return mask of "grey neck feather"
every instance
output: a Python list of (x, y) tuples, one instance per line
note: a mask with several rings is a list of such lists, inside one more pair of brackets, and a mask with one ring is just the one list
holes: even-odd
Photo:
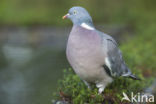
[(76, 19), (72, 20), (74, 25), (79, 25), (79, 26), (83, 23), (85, 23), (90, 26), (94, 28), (94, 26), (91, 18), (87, 19)]

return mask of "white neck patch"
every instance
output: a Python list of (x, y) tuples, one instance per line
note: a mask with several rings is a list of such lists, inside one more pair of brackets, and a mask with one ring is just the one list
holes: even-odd
[(90, 30), (94, 30), (95, 28), (88, 25), (89, 24), (84, 23), (83, 22), (80, 26), (86, 29)]

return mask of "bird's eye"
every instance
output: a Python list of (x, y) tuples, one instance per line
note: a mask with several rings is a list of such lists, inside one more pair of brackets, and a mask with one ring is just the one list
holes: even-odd
[(77, 12), (75, 9), (73, 13), (76, 14)]

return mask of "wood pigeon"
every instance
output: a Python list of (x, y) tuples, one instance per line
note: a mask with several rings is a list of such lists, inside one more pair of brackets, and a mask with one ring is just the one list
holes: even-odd
[(95, 29), (94, 25), (93, 24), (91, 16), (89, 14), (84, 8), (76, 6), (77, 7), (72, 7), (69, 11), (64, 17), (63, 15), (63, 19), (67, 18), (71, 20), (73, 22), (73, 26), (69, 36), (66, 51), (67, 59), (77, 75), (83, 80), (86, 85), (90, 88), (90, 84), (92, 83), (96, 84), (96, 86), (99, 90), (97, 91), (101, 94), (106, 86), (113, 81), (113, 79), (121, 76), (128, 77), (133, 78), (131, 79), (140, 80), (136, 76), (132, 74), (130, 70), (126, 65), (122, 57), (122, 54), (118, 47), (118, 46), (115, 40), (110, 36), (106, 34)]

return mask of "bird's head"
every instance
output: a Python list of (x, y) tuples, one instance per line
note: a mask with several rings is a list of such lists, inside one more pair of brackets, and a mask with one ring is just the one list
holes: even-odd
[(63, 19), (67, 19), (66, 18), (70, 19), (73, 23), (73, 24), (78, 25), (82, 25), (80, 24), (84, 23), (90, 26), (93, 26), (92, 19), (90, 15), (89, 14), (86, 9), (82, 8), (83, 7), (75, 6), (77, 7), (73, 7), (69, 9), (68, 13), (64, 16), (63, 15)]

